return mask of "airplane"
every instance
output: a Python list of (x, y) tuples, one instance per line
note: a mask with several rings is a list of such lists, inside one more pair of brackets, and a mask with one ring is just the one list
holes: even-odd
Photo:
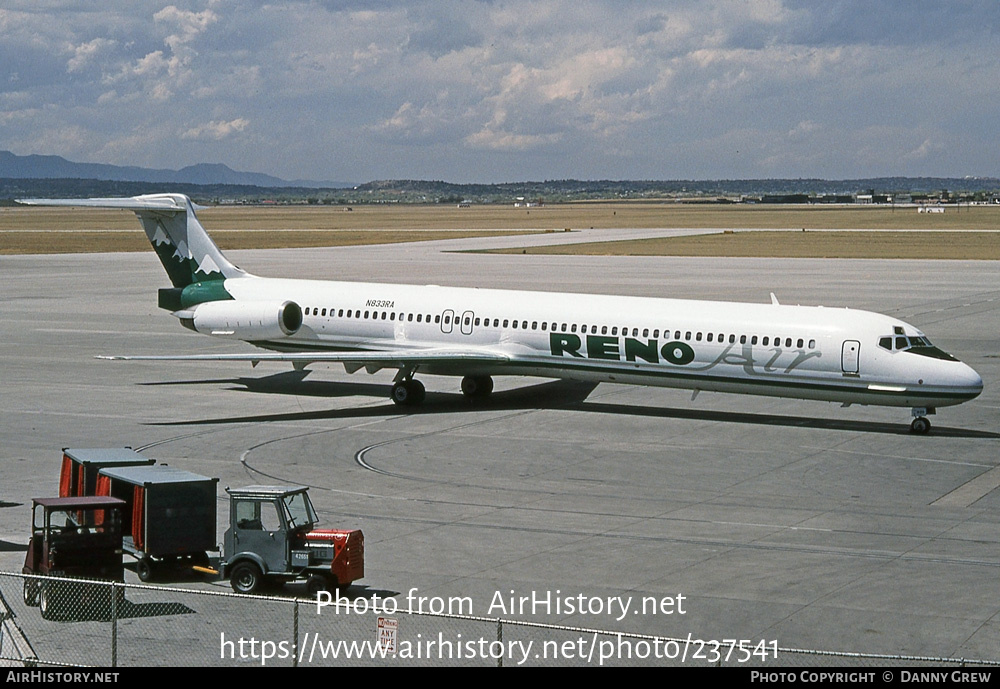
[(746, 303), (487, 289), (270, 278), (254, 276), (227, 260), (198, 220), (195, 206), (186, 195), (169, 193), (120, 198), (18, 200), (22, 204), (111, 208), (135, 211), (173, 286), (159, 290), (157, 303), (189, 329), (218, 338), (244, 341), (264, 351), (224, 354), (103, 356), (115, 360), (290, 362), (297, 370), (322, 361), (343, 364), (347, 373), (396, 369), (389, 397), (398, 405), (420, 405), (426, 390), (415, 374), (462, 376), (461, 391), (470, 400), (482, 400), (493, 391), (493, 376), (511, 375), (692, 389), (692, 401), (702, 390), (731, 393), (911, 408), (913, 434), (927, 434), (935, 408), (960, 404), (979, 396), (984, 385), (978, 372), (937, 347), (917, 328), (894, 317), (856, 309), (782, 305), (771, 293), (771, 303)]

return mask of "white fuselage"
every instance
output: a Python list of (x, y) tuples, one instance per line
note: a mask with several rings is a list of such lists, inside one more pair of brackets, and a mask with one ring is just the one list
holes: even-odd
[(964, 402), (980, 394), (983, 382), (974, 370), (930, 345), (916, 328), (895, 318), (866, 311), (835, 308), (442, 287), (241, 277), (226, 280), (225, 288), (237, 302), (293, 301), (303, 309), (302, 326), (290, 336), (262, 339), (241, 336), (238, 328), (214, 332), (280, 352), (340, 351), (395, 352), (456, 349), (504, 354), (505, 361), (443, 361), (420, 364), (420, 372), (447, 375), (525, 375), (599, 382), (613, 382), (865, 404), (934, 408)]

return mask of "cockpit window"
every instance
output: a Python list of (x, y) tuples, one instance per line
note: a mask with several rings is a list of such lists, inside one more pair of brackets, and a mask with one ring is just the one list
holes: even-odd
[(953, 356), (933, 345), (928, 338), (921, 336), (906, 336), (899, 334), (898, 330), (893, 336), (887, 336), (879, 338), (879, 346), (889, 351), (905, 351), (924, 356), (951, 361), (958, 361)]

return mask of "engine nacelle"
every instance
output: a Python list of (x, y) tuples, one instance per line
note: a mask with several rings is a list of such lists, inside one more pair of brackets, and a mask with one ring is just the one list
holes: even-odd
[(300, 328), (303, 322), (303, 315), (301, 307), (293, 301), (242, 301), (226, 300), (202, 303), (178, 314), (183, 325), (200, 333), (249, 341), (279, 339), (294, 335)]

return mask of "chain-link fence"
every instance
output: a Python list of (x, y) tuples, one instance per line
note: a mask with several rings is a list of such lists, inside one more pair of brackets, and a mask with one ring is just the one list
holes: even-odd
[(394, 598), (372, 599), (331, 594), (309, 599), (245, 596), (224, 592), (65, 579), (0, 572), (0, 666), (254, 666), (370, 665), (571, 666), (587, 665), (744, 666), (765, 669), (788, 667), (858, 667), (972, 665), (1000, 666), (1000, 661), (821, 652), (778, 647), (776, 640), (708, 641), (694, 637), (672, 638), (463, 615), (419, 613), (402, 609)]

